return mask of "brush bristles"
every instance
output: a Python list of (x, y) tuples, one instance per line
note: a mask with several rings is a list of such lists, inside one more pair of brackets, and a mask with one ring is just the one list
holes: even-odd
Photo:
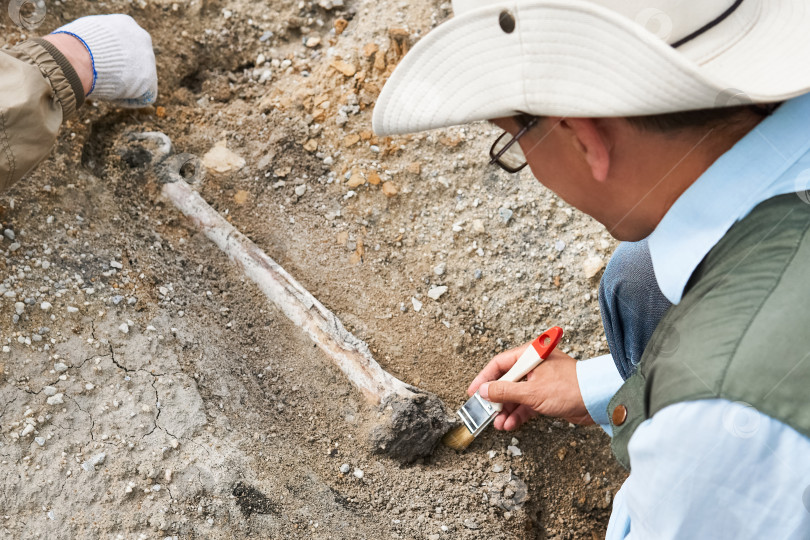
[(442, 442), (447, 446), (456, 450), (461, 451), (466, 449), (471, 444), (475, 437), (464, 424), (463, 424), (450, 431), (443, 437)]

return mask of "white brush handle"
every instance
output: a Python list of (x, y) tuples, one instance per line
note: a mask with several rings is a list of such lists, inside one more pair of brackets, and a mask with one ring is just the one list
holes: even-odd
[(540, 364), (543, 359), (532, 344), (530, 344), (516, 362), (498, 381), (516, 382), (519, 381)]
[(533, 340), (515, 363), (498, 381), (516, 382), (519, 381), (540, 364), (545, 359), (549, 356), (560, 340), (563, 334), (562, 328), (557, 327), (552, 327)]

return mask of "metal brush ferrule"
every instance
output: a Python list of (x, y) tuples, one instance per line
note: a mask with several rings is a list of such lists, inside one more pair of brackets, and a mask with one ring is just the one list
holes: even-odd
[(473, 436), (477, 437), (480, 432), (487, 427), (501, 410), (501, 405), (492, 403), (484, 399), (476, 392), (457, 412), (462, 421)]

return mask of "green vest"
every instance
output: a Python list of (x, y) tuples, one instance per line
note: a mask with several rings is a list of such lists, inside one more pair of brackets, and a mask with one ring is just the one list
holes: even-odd
[(787, 194), (770, 199), (758, 205), (746, 218), (735, 224), (708, 254), (692, 275), (682, 301), (670, 309), (660, 322), (645, 350), (636, 373), (627, 380), (610, 402), (608, 411), (613, 431), (612, 447), (618, 461), (630, 470), (628, 443), (637, 426), (663, 408), (679, 402), (717, 398), (744, 403), (810, 437), (810, 233), (810, 205), (805, 194)]

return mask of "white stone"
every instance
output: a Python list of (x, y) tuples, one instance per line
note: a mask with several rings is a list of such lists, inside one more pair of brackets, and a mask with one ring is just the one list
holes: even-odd
[(63, 395), (62, 393), (58, 393), (46, 399), (48, 405), (54, 405), (63, 404), (64, 402)]
[(129, 327), (127, 323), (122, 323), (118, 328), (121, 333), (128, 334), (129, 332)]
[(70, 313), (75, 313), (79, 311), (80, 310), (76, 307), (72, 306), (67, 306), (67, 312)]
[(54, 370), (57, 372), (62, 372), (67, 371), (68, 367), (67, 365), (61, 362), (58, 362), (54, 364)]
[(109, 264), (111, 268), (120, 269), (124, 268), (123, 267), (122, 263), (121, 263), (114, 260), (109, 263)]
[(217, 173), (225, 173), (241, 169), (246, 163), (245, 159), (227, 148), (227, 141), (224, 139), (216, 143), (203, 157), (203, 163), (207, 169)]
[(422, 309), (423, 303), (417, 299), (413, 297), (411, 299), (414, 310), (414, 311), (418, 312)]
[(44, 392), (46, 396), (52, 396), (56, 394), (57, 393), (57, 389), (55, 387), (51, 386), (46, 386), (43, 388), (43, 392)]
[(517, 446), (511, 445), (507, 447), (508, 454), (509, 453), (513, 456), (522, 456), (522, 452)]
[(503, 466), (499, 464), (495, 464), (494, 466), (493, 464), (492, 470), (494, 473), (498, 473), (503, 472), (504, 468)]
[(35, 441), (40, 447), (44, 446), (45, 442), (45, 439), (42, 437), (35, 437)]
[(347, 463), (345, 463), (340, 466), (340, 472), (344, 474), (348, 474), (350, 472), (351, 468), (349, 464)]
[(31, 424), (26, 424), (21, 433), (20, 436), (23, 437), (27, 436), (35, 430), (34, 426)]
[(85, 471), (90, 472), (94, 470), (95, 466), (103, 464), (106, 458), (106, 454), (102, 452), (98, 454), (83, 462), (81, 466)]
[(364, 477), (364, 473), (362, 469), (356, 468), (355, 467), (353, 474), (356, 478), (361, 479)]
[(435, 286), (430, 288), (427, 294), (431, 299), (438, 300), (441, 296), (447, 292), (448, 288), (447, 286)]
[(15, 311), (18, 315), (22, 315), (22, 312), (23, 314), (25, 308), (25, 304), (22, 302), (16, 302), (15, 305)]
[(435, 266), (433, 270), (435, 275), (440, 276), (444, 275), (444, 274), (446, 270), (446, 264), (445, 262), (441, 262)]
[(585, 275), (586, 279), (590, 279), (596, 276), (604, 266), (604, 262), (602, 258), (596, 255), (590, 257), (584, 261), (582, 266), (584, 275)]
[(48, 311), (52, 308), (52, 304), (46, 301), (45, 301), (41, 303), (40, 306), (43, 311)]

